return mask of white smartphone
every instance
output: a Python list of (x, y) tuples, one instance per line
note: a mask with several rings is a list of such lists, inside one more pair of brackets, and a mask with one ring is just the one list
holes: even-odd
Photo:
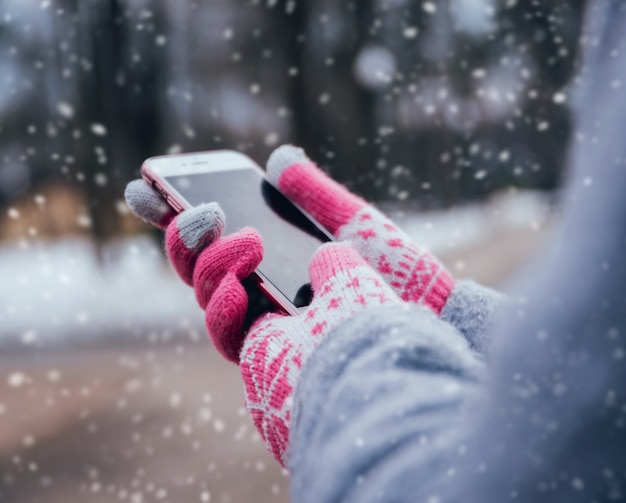
[(323, 243), (333, 240), (332, 236), (300, 208), (291, 202), (265, 179), (264, 172), (252, 159), (238, 152), (224, 150), (153, 157), (144, 161), (141, 171), (144, 179), (176, 212), (207, 202), (218, 202), (226, 215), (225, 236), (247, 226), (255, 228), (261, 236), (264, 244), (264, 258), (253, 275), (244, 281), (250, 302), (246, 326), (264, 312), (273, 308), (292, 315), (298, 314), (298, 309), (310, 304), (312, 293), (309, 282), (308, 265), (316, 249)]

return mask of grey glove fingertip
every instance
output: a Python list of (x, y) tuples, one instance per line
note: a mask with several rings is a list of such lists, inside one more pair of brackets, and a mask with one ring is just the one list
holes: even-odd
[(146, 222), (163, 229), (169, 224), (176, 215), (175, 211), (164, 201), (141, 179), (137, 179), (128, 183), (125, 190), (124, 195), (126, 202), (132, 213)]
[(175, 224), (180, 238), (189, 250), (199, 250), (203, 248), (221, 237), (225, 227), (226, 219), (223, 211), (217, 202), (205, 203), (186, 210), (181, 213)]
[(290, 166), (300, 163), (307, 163), (311, 162), (302, 148), (291, 145), (281, 145), (272, 152), (266, 164), (267, 172), (267, 178), (272, 184), (277, 185), (282, 172)]

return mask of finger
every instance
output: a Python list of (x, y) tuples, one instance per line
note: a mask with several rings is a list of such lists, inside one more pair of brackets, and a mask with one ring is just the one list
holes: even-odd
[(329, 177), (312, 162), (301, 148), (289, 145), (283, 145), (275, 150), (271, 155), (267, 163), (267, 176), (269, 181), (279, 189), (282, 193), (312, 216), (323, 226), (334, 235), (362, 209), (368, 206), (366, 202)]
[(323, 285), (327, 283), (332, 278), (343, 272), (359, 267), (368, 267), (367, 263), (363, 259), (354, 248), (347, 243), (330, 243), (320, 247), (313, 256), (309, 266), (309, 273), (311, 280), (311, 285), (315, 293), (318, 293)]
[(177, 216), (166, 229), (165, 244), (166, 252), (176, 271), (186, 283), (192, 285), (194, 266), (201, 251), (221, 237), (225, 224), (225, 215), (217, 203), (207, 203), (186, 210)]
[(126, 202), (132, 213), (146, 222), (164, 230), (176, 215), (175, 211), (165, 202), (141, 179), (136, 179), (127, 184), (124, 194)]
[(245, 228), (217, 241), (202, 251), (195, 264), (192, 280), (198, 302), (202, 308), (208, 305), (210, 298), (219, 290), (222, 279), (228, 272), (240, 281), (250, 275), (260, 263), (263, 257), (263, 246), (261, 238), (255, 230), (250, 228)]
[(212, 295), (206, 306), (205, 319), (207, 329), (214, 346), (225, 358), (234, 363), (239, 363), (239, 356), (244, 340), (243, 326), (248, 306), (248, 297), (238, 278), (231, 272), (227, 272), (221, 279), (214, 295)]
[[(309, 270), (313, 290), (315, 295), (312, 306), (323, 305), (325, 316), (329, 316), (331, 310), (336, 309), (340, 311), (347, 309), (352, 312), (354, 307), (350, 306), (350, 302), (362, 305), (380, 305), (390, 302), (401, 302), (389, 285), (384, 282), (382, 278), (349, 243), (329, 243), (319, 248), (310, 263)], [(330, 300), (323, 300), (326, 296)]]
[(268, 164), (268, 177), (283, 193), (315, 218), (336, 236), (338, 240), (350, 242), (366, 261), (379, 272), (386, 282), (391, 285), (403, 300), (428, 306), (436, 313), (440, 313), (454, 285), (453, 278), (430, 252), (417, 244), (391, 221), (375, 208), (351, 193), (328, 177), (307, 158), (303, 150), (292, 146), (281, 146), (271, 155)]
[(392, 286), (402, 300), (428, 306), (437, 314), (441, 312), (454, 285), (454, 279), (435, 256), (425, 248), (419, 245), (374, 208), (366, 208), (351, 222), (344, 226), (339, 233), (339, 238), (349, 241), (371, 266), (377, 270), (388, 284)]
[[(272, 153), (267, 164), (267, 177), (286, 196), (301, 207), (340, 240), (354, 242), (359, 252), (372, 248), (387, 248), (402, 240), (410, 241), (406, 235), (381, 213), (372, 206), (329, 177), (310, 160), (302, 149), (289, 145), (283, 145)], [(368, 253), (363, 254), (368, 260)]]

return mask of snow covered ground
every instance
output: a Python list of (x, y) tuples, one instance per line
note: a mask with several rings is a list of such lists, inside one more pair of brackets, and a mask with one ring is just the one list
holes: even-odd
[[(53, 242), (37, 240), (1, 244), (0, 250), (0, 342), (5, 345), (46, 346), (69, 341), (88, 341), (94, 338), (118, 338), (149, 337), (153, 340), (167, 339), (175, 332), (186, 331), (192, 337), (202, 337), (203, 314), (195, 302), (192, 290), (180, 282), (168, 265), (162, 260), (158, 245), (146, 237), (134, 237), (111, 243), (104, 251), (102, 264), (98, 264), (93, 247), (88, 241), (73, 237)], [(543, 197), (530, 193), (499, 197), (486, 204), (471, 205), (444, 211), (419, 214), (400, 211), (391, 211), (391, 217), (412, 236), (437, 254), (448, 254), (487, 240), (497, 228), (516, 229), (540, 228), (549, 216), (549, 206)]]
[(164, 327), (172, 328), (201, 327), (203, 316), (194, 299), (192, 290), (180, 282), (162, 259), (156, 244), (146, 237), (137, 237), (116, 242), (105, 249), (103, 265), (99, 265), (92, 245), (88, 241), (74, 238), (54, 242), (36, 241), (27, 245), (23, 243), (5, 244), (0, 249), (0, 332), (3, 342), (18, 342), (22, 344), (47, 344), (54, 341), (98, 337), (145, 335), (147, 331), (155, 330), (155, 337), (168, 337)]

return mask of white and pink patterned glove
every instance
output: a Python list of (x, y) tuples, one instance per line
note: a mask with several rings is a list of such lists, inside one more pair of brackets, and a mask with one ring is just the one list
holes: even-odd
[(166, 230), (165, 248), (174, 268), (185, 282), (193, 286), (200, 306), (205, 309), (207, 330), (216, 348), (228, 359), (240, 365), (245, 391), (247, 407), (254, 423), (272, 455), (284, 466), (287, 459), (292, 396), (303, 366), (315, 348), (334, 327), (354, 314), (367, 308), (402, 302), (394, 292), (349, 243), (331, 243), (321, 246), (312, 259), (309, 270), (314, 297), (307, 309), (299, 316), (269, 314), (256, 321), (247, 334), (243, 333), (243, 321), (247, 307), (247, 296), (240, 282), (257, 267), (263, 256), (262, 241), (254, 229), (244, 229), (222, 238), (225, 217), (217, 204), (210, 203), (186, 210), (177, 216), (161, 201), (143, 181), (137, 180), (128, 185), (125, 195), (130, 208), (143, 219)]
[(439, 315), (454, 285), (450, 275), (432, 255), (412, 241), (389, 220), (374, 208), (328, 177), (308, 159), (301, 149), (285, 145), (275, 151), (268, 162), (268, 177), (284, 194), (301, 207), (340, 240), (350, 242), (323, 245), (311, 261), (310, 274), (315, 299), (302, 315), (295, 317), (271, 314), (257, 321), (246, 336), (243, 326), (248, 300), (241, 283), (261, 262), (263, 251), (261, 239), (253, 229), (244, 229), (222, 238), (225, 217), (216, 203), (205, 204), (185, 211), (178, 216), (141, 180), (129, 183), (125, 196), (132, 211), (145, 220), (166, 230), (166, 251), (174, 267), (184, 281), (193, 286), (200, 306), (205, 309), (207, 330), (216, 348), (228, 359), (240, 365), (245, 388), (247, 406), (254, 422), (270, 451), (281, 464), (286, 464), (292, 394), (303, 366), (319, 342), (338, 324), (362, 309), (405, 301), (425, 305)]
[(224, 357), (240, 365), (245, 389), (247, 407), (256, 426), (272, 455), (282, 464), (286, 463), (292, 395), (303, 366), (319, 342), (337, 325), (357, 312), (370, 307), (402, 302), (395, 293), (349, 243), (330, 243), (320, 247), (311, 261), (309, 270), (314, 297), (312, 302), (300, 316), (269, 314), (258, 320), (245, 335), (243, 325), (248, 299), (241, 283), (261, 262), (263, 251), (261, 239), (255, 230), (246, 228), (222, 238), (225, 218), (217, 203), (204, 204), (187, 210), (176, 216), (142, 180), (128, 184), (125, 195), (130, 208), (143, 219), (166, 230), (165, 243), (166, 252), (175, 269), (183, 280), (194, 287), (197, 300), (206, 313), (206, 325), (213, 344)]
[(369, 308), (402, 302), (393, 291), (348, 243), (331, 243), (321, 246), (311, 261), (309, 270), (314, 297), (308, 308), (299, 316), (269, 314), (255, 323), (246, 337), (240, 357), (240, 366), (245, 388), (247, 407), (256, 426), (272, 455), (284, 466), (287, 460), (292, 396), (303, 366), (316, 347), (333, 328), (356, 313)]
[(309, 159), (301, 148), (285, 145), (276, 149), (269, 158), (267, 165), (267, 179), (286, 196), (313, 217), (340, 241), (349, 241), (370, 265), (376, 270), (404, 301), (423, 305), (440, 314), (454, 286), (453, 278), (438, 260), (428, 251), (414, 242), (392, 222), (370, 204), (352, 193), (324, 173)]

